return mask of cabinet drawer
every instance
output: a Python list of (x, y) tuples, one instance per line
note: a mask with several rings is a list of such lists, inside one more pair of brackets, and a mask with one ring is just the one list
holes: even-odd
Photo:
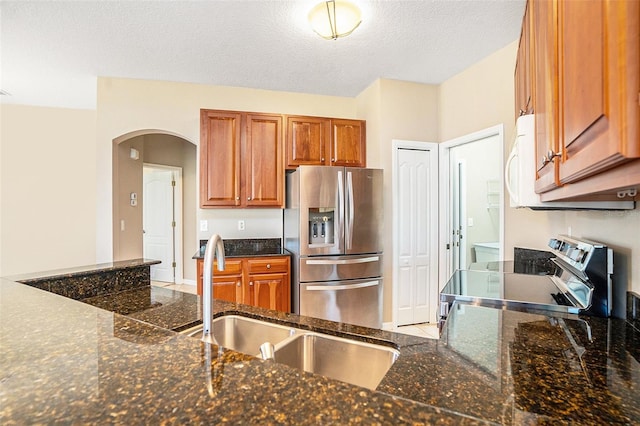
[(285, 273), (289, 272), (289, 257), (284, 257), (282, 258), (267, 258), (253, 259), (247, 260), (248, 271), (250, 274), (261, 273), (268, 273), (281, 272)]
[[(217, 265), (217, 261), (214, 260), (213, 273), (214, 277), (219, 276), (238, 275), (242, 275), (242, 260), (230, 260), (226, 259), (225, 262), (225, 268), (223, 271), (219, 271)], [(204, 264), (203, 267), (204, 269)]]

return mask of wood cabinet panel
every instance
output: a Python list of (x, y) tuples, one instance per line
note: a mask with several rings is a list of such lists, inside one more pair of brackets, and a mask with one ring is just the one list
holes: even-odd
[(289, 273), (290, 263), (288, 257), (278, 258), (268, 257), (270, 258), (262, 258), (248, 259), (247, 264), (248, 272), (251, 274), (282, 272)]
[[(640, 2), (613, 0), (596, 1), (530, 0), (526, 9), (532, 14), (530, 35), (533, 65), (533, 111), (535, 115), (536, 152), (538, 164), (535, 188), (543, 201), (568, 200), (618, 200), (617, 191), (640, 187), (640, 180), (635, 179), (640, 157), (640, 26)], [(524, 78), (520, 69), (516, 66), (516, 106), (521, 101), (518, 88)], [(625, 176), (618, 172), (619, 167), (624, 167)], [(519, 50), (518, 60), (526, 53)], [(519, 49), (523, 49), (524, 34)]]
[[(561, 1), (559, 5), (559, 34), (561, 118), (561, 145), (563, 149), (559, 170), (559, 179), (561, 184), (571, 183), (640, 156), (640, 139), (638, 135), (638, 78), (639, 72), (638, 57), (639, 35), (638, 28), (638, 2), (614, 1)], [(628, 24), (635, 20), (635, 26)]]
[(200, 207), (238, 206), (240, 202), (240, 174), (241, 114), (229, 112), (202, 110), (201, 116), (200, 165)]
[(249, 285), (248, 304), (269, 309), (277, 310), (286, 312), (290, 312), (290, 299), (289, 280), (287, 274), (255, 274), (249, 276)]
[(331, 119), (331, 148), (330, 153), (332, 166), (364, 167), (366, 162), (366, 152), (365, 123), (359, 120)]
[(330, 120), (326, 118), (316, 117), (287, 116), (286, 149), (286, 168), (293, 169), (301, 165), (328, 165), (330, 142)]
[[(242, 260), (235, 260), (225, 259), (225, 271), (218, 271), (217, 261), (214, 259), (213, 272), (213, 277), (214, 283), (216, 282), (231, 281), (236, 282), (238, 278), (241, 280), (243, 271), (243, 265)], [(197, 259), (197, 295), (203, 295), (204, 268), (204, 263), (203, 259)], [(214, 291), (214, 298), (215, 296), (215, 289)]]
[(247, 123), (247, 130), (243, 162), (245, 174), (244, 182), (247, 206), (283, 206), (284, 172), (282, 154), (282, 115), (248, 114), (246, 119)]
[(535, 137), (537, 166), (536, 191), (541, 192), (551, 190), (557, 186), (557, 162), (549, 161), (544, 161), (549, 152), (556, 153), (559, 146), (557, 117), (558, 105), (557, 101), (558, 97), (557, 29), (557, 4), (555, 0), (537, 0), (530, 3), (533, 21), (533, 48), (534, 68), (533, 89), (535, 120)]
[(529, 3), (527, 3), (523, 20), (514, 76), (515, 84), (515, 119), (521, 115), (529, 114), (533, 112), (533, 85), (531, 80), (533, 74), (531, 69), (533, 62), (531, 59), (532, 52), (531, 45), (531, 16)]

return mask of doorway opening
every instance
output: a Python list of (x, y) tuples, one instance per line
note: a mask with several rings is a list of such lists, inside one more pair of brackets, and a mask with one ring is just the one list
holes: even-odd
[(456, 269), (468, 269), (472, 264), (503, 259), (504, 235), (504, 203), (503, 124), (439, 144), (439, 155), (440, 181), (448, 183), (440, 186), (440, 245), (441, 249), (440, 264), (440, 283), (442, 287)]
[[(196, 224), (197, 202), (197, 148), (194, 143), (174, 133), (157, 130), (139, 130), (116, 138), (113, 142), (112, 180), (113, 214), (113, 260), (117, 261), (144, 257), (162, 261), (161, 265), (151, 269), (163, 270), (158, 281), (172, 282), (196, 286), (196, 266), (191, 257), (198, 248)], [(175, 221), (176, 230), (174, 248), (149, 248), (150, 240), (146, 232), (149, 223), (165, 222), (164, 217), (173, 217), (172, 207), (158, 207), (145, 212), (145, 206), (149, 201), (146, 193), (152, 190), (157, 192), (153, 197), (159, 199), (163, 199), (163, 193), (152, 186), (145, 188), (144, 165), (151, 165), (167, 169), (181, 169), (181, 191), (175, 193), (176, 200), (175, 220), (169, 220), (169, 224)], [(172, 232), (166, 230), (153, 236), (167, 240), (173, 240)], [(176, 274), (171, 279), (174, 261)]]
[(182, 252), (182, 168), (145, 163), (143, 167), (143, 254), (144, 258), (160, 260), (162, 263), (150, 266), (150, 277), (152, 281), (157, 281), (171, 283), (182, 280), (182, 256), (177, 255)]

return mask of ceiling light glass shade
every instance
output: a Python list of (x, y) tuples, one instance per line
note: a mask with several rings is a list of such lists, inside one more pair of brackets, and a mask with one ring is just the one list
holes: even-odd
[(315, 6), (310, 12), (308, 17), (311, 27), (317, 34), (326, 39), (334, 39), (347, 36), (353, 32), (361, 23), (361, 12), (357, 6), (346, 1), (333, 0), (331, 1), (324, 1)]

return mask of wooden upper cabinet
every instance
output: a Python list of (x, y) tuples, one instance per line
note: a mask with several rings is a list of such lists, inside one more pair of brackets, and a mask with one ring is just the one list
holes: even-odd
[(282, 146), (282, 115), (208, 110), (201, 110), (200, 171), (200, 204), (202, 208), (213, 207), (282, 207), (284, 202), (284, 174)]
[(327, 165), (329, 157), (330, 137), (330, 120), (326, 118), (316, 117), (288, 116), (286, 126), (286, 168), (293, 169), (301, 165)]
[(200, 168), (200, 207), (219, 207), (236, 206), (240, 204), (240, 159), (242, 120), (240, 113), (220, 111), (201, 110)]
[(533, 113), (533, 85), (531, 79), (533, 74), (531, 68), (533, 64), (531, 57), (533, 53), (531, 47), (531, 16), (529, 4), (527, 3), (523, 20), (518, 52), (516, 60), (515, 75), (515, 115), (516, 119), (521, 115)]
[(244, 177), (244, 184), (247, 206), (265, 206), (278, 207), (283, 205), (284, 195), (284, 174), (282, 150), (282, 116), (278, 115), (254, 114), (247, 114), (247, 129), (245, 147), (243, 155)]
[(361, 120), (331, 119), (331, 145), (330, 154), (331, 160), (330, 165), (335, 166), (365, 167), (366, 163), (366, 151), (365, 153), (366, 140), (365, 133), (366, 129), (365, 122)]
[(293, 169), (301, 165), (347, 166), (356, 167), (366, 167), (365, 137), (366, 121), (360, 120), (341, 119), (320, 117), (287, 116), (286, 147), (286, 168)]
[[(530, 48), (533, 52), (532, 59), (533, 110), (535, 117), (537, 172), (535, 188), (543, 201), (566, 200), (619, 200), (617, 192), (636, 189), (640, 184), (640, 2), (621, 0), (581, 1), (559, 0), (529, 0), (527, 10), (531, 15)], [(518, 93), (520, 71), (516, 67), (516, 106), (522, 102)], [(518, 51), (518, 64), (523, 53)]]
[(560, 145), (563, 149), (559, 170), (560, 184), (570, 183), (640, 156), (639, 119), (639, 83), (640, 65), (639, 58), (640, 34), (638, 26), (640, 9), (637, 1), (612, 0), (608, 1), (563, 1), (559, 3), (559, 37), (561, 121)]
[(557, 187), (558, 161), (549, 161), (549, 155), (558, 152), (559, 148), (558, 133), (558, 81), (557, 77), (558, 69), (557, 46), (557, 0), (536, 0), (529, 3), (529, 7), (532, 14), (532, 22), (533, 26), (532, 37), (533, 58), (534, 62), (533, 91), (533, 104), (535, 115), (535, 136), (537, 171), (535, 186), (536, 192), (544, 192)]

